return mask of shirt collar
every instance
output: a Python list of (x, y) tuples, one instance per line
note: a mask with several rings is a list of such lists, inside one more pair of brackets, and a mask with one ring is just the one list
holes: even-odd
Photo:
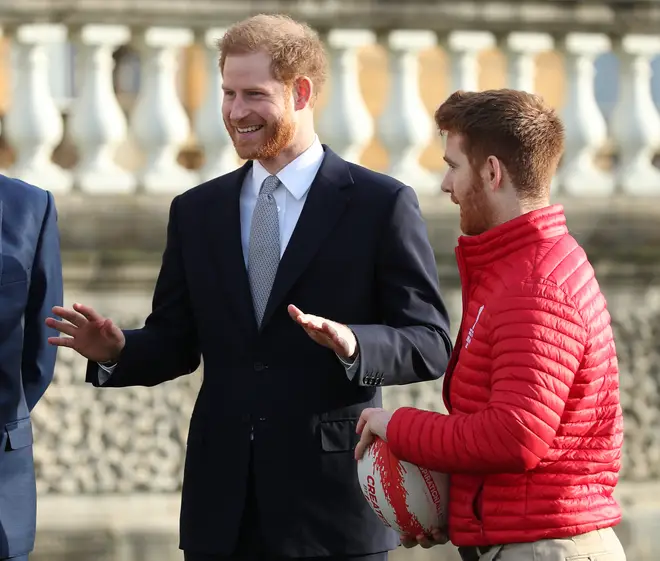
[[(289, 192), (298, 200), (304, 196), (311, 186), (320, 166), (324, 156), (324, 151), (317, 135), (311, 146), (276, 174), (278, 178)], [(258, 196), (262, 183), (270, 174), (256, 159), (253, 163), (252, 173), (254, 194)]]

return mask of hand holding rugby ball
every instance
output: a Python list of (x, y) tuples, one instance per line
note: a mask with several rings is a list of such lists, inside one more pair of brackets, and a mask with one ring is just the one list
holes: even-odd
[(358, 462), (358, 478), (363, 494), (376, 514), (386, 526), (393, 528), (402, 535), (415, 536), (431, 533), (433, 529), (445, 529), (447, 524), (448, 476), (397, 459), (390, 451), (386, 441), (376, 437)]

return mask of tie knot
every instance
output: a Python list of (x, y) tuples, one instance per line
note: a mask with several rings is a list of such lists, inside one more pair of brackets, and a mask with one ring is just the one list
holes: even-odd
[(280, 184), (280, 180), (276, 176), (272, 175), (266, 178), (263, 182), (260, 191), (260, 195), (267, 195), (265, 196), (271, 195), (274, 191)]

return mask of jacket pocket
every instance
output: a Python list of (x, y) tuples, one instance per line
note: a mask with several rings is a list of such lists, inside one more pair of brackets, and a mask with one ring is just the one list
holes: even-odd
[(482, 481), (479, 486), (475, 495), (472, 503), (473, 513), (475, 517), (479, 522), (483, 522), (483, 500), (484, 482)]
[(27, 272), (16, 258), (7, 254), (4, 255), (0, 254), (0, 286), (4, 286), (16, 283), (26, 282), (28, 277)]
[(357, 419), (344, 419), (346, 420), (320, 421), (320, 437), (322, 450), (326, 452), (340, 452), (353, 451), (359, 440), (359, 435), (356, 434)]
[(30, 446), (33, 444), (33, 436), (30, 418), (26, 418), (8, 423), (5, 427), (5, 430), (7, 434), (6, 450), (16, 450)]

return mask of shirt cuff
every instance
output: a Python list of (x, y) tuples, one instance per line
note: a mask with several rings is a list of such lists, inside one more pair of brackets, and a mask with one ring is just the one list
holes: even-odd
[(338, 355), (336, 355), (346, 370), (347, 377), (352, 381), (359, 370), (360, 366), (360, 354), (358, 349), (355, 357), (352, 361), (345, 359)]
[(98, 372), (98, 379), (100, 385), (104, 385), (110, 378), (113, 372), (117, 365), (116, 363), (98, 363), (99, 367)]

